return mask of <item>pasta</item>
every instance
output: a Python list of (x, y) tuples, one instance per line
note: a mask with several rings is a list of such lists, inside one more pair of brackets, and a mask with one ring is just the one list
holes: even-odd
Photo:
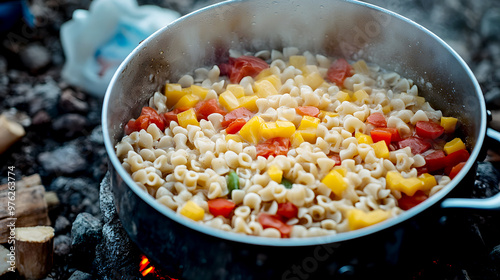
[[(350, 64), (345, 60), (288, 47), (281, 50), (261, 50), (250, 57), (232, 49), (229, 63), (197, 69), (183, 76), (175, 83), (167, 82), (164, 93), (155, 91), (137, 119), (130, 120), (125, 127), (125, 136), (116, 146), (116, 153), (123, 166), (139, 186), (168, 208), (199, 223), (226, 231), (275, 238), (297, 238), (340, 233), (375, 224), (408, 210), (443, 188), (459, 170), (469, 155), (462, 140), (453, 136), (457, 119), (444, 116), (421, 97), (413, 81), (360, 60)], [(248, 66), (243, 69), (236, 68), (243, 64)]]

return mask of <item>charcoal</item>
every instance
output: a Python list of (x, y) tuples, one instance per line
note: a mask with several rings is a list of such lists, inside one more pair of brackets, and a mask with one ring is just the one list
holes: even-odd
[(38, 159), (42, 166), (46, 171), (50, 173), (65, 174), (72, 174), (85, 169), (88, 163), (82, 156), (79, 152), (77, 147), (73, 145), (65, 145), (54, 150), (41, 153), (38, 157)]
[(72, 240), (70, 236), (64, 235), (59, 235), (54, 238), (54, 254), (58, 257), (64, 257), (69, 255), (71, 251), (71, 244)]
[(91, 274), (87, 273), (78, 270), (74, 272), (68, 280), (90, 280), (94, 279)]

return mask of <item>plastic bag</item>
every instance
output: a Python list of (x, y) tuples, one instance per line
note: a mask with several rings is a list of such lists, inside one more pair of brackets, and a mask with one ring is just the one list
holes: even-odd
[(91, 3), (89, 10), (76, 10), (73, 14), (73, 19), (61, 25), (61, 40), (66, 59), (62, 72), (62, 77), (70, 84), (81, 88), (91, 94), (98, 97), (104, 96), (107, 87), (114, 73), (120, 64), (127, 56), (140, 42), (159, 29), (180, 17), (180, 14), (174, 11), (150, 5), (139, 6), (135, 0), (96, 0)]

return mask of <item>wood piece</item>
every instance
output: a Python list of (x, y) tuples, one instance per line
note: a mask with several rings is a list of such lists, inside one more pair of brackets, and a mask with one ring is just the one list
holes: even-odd
[(58, 206), (60, 203), (59, 199), (56, 193), (52, 191), (48, 191), (50, 192), (45, 192), (45, 201), (46, 199), (47, 207), (50, 209), (52, 209)]
[(32, 227), (16, 228), (16, 234), (15, 238), (16, 242), (16, 267), (20, 276), (29, 279), (39, 279), (43, 278), (51, 271), (53, 263), (53, 254), (54, 246), (53, 242), (54, 236), (54, 230), (52, 227), (44, 226)]
[[(10, 226), (14, 219), (15, 222), (15, 227), (24, 227), (42, 225), (50, 225), (50, 220), (48, 217), (47, 203), (45, 199), (45, 188), (41, 185), (21, 189), (14, 192), (4, 191), (0, 191), (0, 243), (6, 243), (10, 235)], [(15, 214), (16, 215), (12, 216), (8, 206), (13, 206)], [(12, 195), (14, 195), (15, 199), (11, 200)]]
[[(42, 183), (41, 178), (39, 174), (34, 174), (32, 175), (23, 177), (20, 181), (15, 182), (15, 186), (16, 190), (18, 190), (35, 186), (42, 185)], [(3, 184), (5, 185), (0, 185), (0, 191), (4, 191), (8, 190), (8, 184)]]
[(25, 131), (22, 125), (12, 121), (8, 120), (4, 115), (0, 115), (0, 154), (6, 151), (9, 147), (20, 139), (25, 135)]

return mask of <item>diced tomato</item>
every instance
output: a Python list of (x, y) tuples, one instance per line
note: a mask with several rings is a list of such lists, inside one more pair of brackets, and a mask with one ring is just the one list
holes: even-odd
[(288, 219), (296, 217), (298, 213), (298, 208), (294, 204), (290, 202), (285, 202), (287, 203), (279, 203), (278, 206), (277, 215), (279, 215), (288, 218)]
[(430, 139), (435, 139), (442, 135), (444, 132), (444, 128), (438, 124), (434, 122), (430, 121), (418, 121), (415, 126), (416, 132), (417, 135), (423, 138)]
[(437, 150), (424, 157), (426, 162), (426, 167), (428, 172), (431, 172), (445, 168), (447, 166), (447, 162), (445, 153), (441, 150)]
[(400, 136), (399, 131), (398, 132), (397, 128), (376, 128), (379, 129), (384, 130), (390, 132), (391, 134), (391, 141), (393, 142), (397, 142), (401, 140), (402, 140)]
[(374, 143), (376, 143), (383, 140), (384, 141), (386, 142), (387, 146), (389, 146), (391, 142), (392, 138), (392, 136), (391, 132), (385, 130), (379, 129), (373, 129), (370, 134)]
[(221, 124), (223, 127), (227, 127), (234, 121), (238, 119), (243, 119), (247, 121), (248, 121), (253, 117), (254, 113), (243, 107), (234, 110), (226, 114)]
[(177, 115), (178, 114), (173, 111), (165, 113), (162, 114), (162, 116), (163, 120), (165, 124), (165, 126), (169, 126), (171, 121), (178, 122)]
[(467, 161), (470, 155), (468, 151), (464, 149), (463, 149), (452, 153), (446, 156), (446, 165), (452, 167), (458, 164), (458, 163)]
[(371, 114), (367, 119), (367, 122), (375, 126), (380, 127), (386, 127), (387, 125), (387, 123), (384, 115), (381, 113), (376, 112), (376, 113)]
[(273, 138), (266, 141), (262, 143), (257, 144), (256, 148), (257, 154), (257, 156), (262, 156), (266, 158), (266, 159), (271, 155), (275, 157), (279, 155), (287, 155), (290, 145), (290, 139), (288, 138), (279, 137), (277, 138)]
[(165, 127), (163, 120), (157, 112), (156, 110), (150, 107), (143, 107), (141, 112), (141, 116), (148, 116), (149, 118), (149, 123), (148, 125), (152, 123), (156, 124), (156, 125), (159, 129), (163, 131)]
[(287, 224), (283, 221), (279, 215), (272, 215), (265, 213), (260, 213), (258, 217), (258, 221), (262, 226), (264, 229), (269, 228), (274, 228), (280, 231), (282, 237), (289, 237), (292, 229), (292, 226)]
[(131, 133), (136, 131), (140, 131), (140, 128), (137, 123), (136, 120), (129, 120), (129, 122), (125, 125), (125, 129), (124, 130), (126, 135), (130, 135)]
[(198, 103), (195, 108), (196, 113), (198, 120), (203, 120), (201, 119), (207, 120), (209, 115), (210, 115), (214, 113), (218, 113), (224, 116), (227, 112), (220, 107), (216, 99), (209, 99), (211, 100), (206, 100)]
[(343, 85), (345, 78), (350, 77), (351, 75), (352, 67), (345, 59), (341, 58), (338, 59), (332, 63), (327, 72), (327, 76), (330, 81), (338, 85)]
[(418, 176), (419, 175), (426, 173), (430, 173), (429, 172), (426, 166), (421, 166), (423, 167), (418, 167), (416, 168)]
[(296, 112), (301, 115), (303, 116), (305, 115), (313, 117), (317, 117), (319, 115), (320, 111), (317, 107), (311, 106), (300, 106), (296, 108), (295, 107)]
[(226, 128), (226, 133), (229, 134), (234, 134), (238, 133), (243, 126), (247, 123), (247, 120), (243, 119), (238, 119), (234, 121)]
[(426, 151), (431, 148), (432, 144), (429, 142), (417, 137), (413, 136), (410, 137), (402, 140), (398, 142), (398, 146), (400, 150), (406, 147), (410, 147), (413, 154), (420, 154)]
[(428, 197), (426, 194), (421, 191), (417, 191), (413, 196), (409, 196), (403, 193), (402, 192), (402, 196), (398, 201), (399, 207), (404, 210), (408, 210), (419, 204), (427, 199)]
[(237, 58), (229, 57), (229, 63), (219, 65), (219, 69), (221, 70), (221, 74), (229, 76), (231, 83), (240, 83), (241, 79), (247, 76), (255, 77), (263, 70), (270, 67), (264, 60), (257, 57), (251, 56), (241, 56)]
[(226, 218), (228, 218), (235, 207), (236, 205), (235, 203), (226, 199), (220, 198), (216, 198), (218, 199), (209, 200), (208, 203), (208, 207), (211, 214), (215, 216), (222, 216)]
[(467, 163), (465, 162), (461, 162), (451, 168), (451, 171), (449, 173), (449, 177), (452, 179), (457, 175), (464, 166)]

